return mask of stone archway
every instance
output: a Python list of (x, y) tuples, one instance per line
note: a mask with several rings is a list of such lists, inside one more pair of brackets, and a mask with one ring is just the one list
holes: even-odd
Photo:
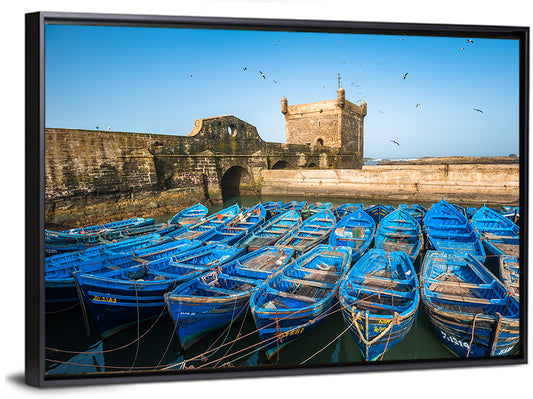
[(272, 169), (285, 169), (290, 168), (290, 164), (287, 161), (283, 160), (278, 160), (272, 167)]
[(236, 196), (245, 195), (249, 189), (251, 185), (251, 177), (247, 170), (240, 166), (233, 166), (226, 171), (222, 177), (221, 182), (221, 191), (223, 199)]

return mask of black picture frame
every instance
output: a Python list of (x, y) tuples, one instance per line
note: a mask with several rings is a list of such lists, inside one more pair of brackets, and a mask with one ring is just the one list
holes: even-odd
[[(364, 22), (304, 20), (221, 18), (170, 16), (37, 12), (26, 15), (26, 169), (25, 177), (26, 199), (26, 244), (25, 248), (26, 268), (26, 383), (35, 386), (87, 385), (117, 383), (231, 378), (338, 373), (459, 367), (472, 367), (519, 364), (527, 363), (528, 250), (528, 197), (529, 67), (529, 31), (528, 27)], [(45, 102), (44, 87), (45, 83), (44, 60), (45, 55), (44, 38), (44, 27), (49, 23), (60, 24), (80, 24), (126, 26), (200, 28), (212, 29), (279, 30), (303, 32), (320, 32), (390, 34), (410, 36), (453, 36), (477, 38), (510, 38), (519, 40), (520, 96), (519, 120), (520, 140), (520, 201), (522, 228), (520, 247), (521, 270), (520, 279), (520, 349), (518, 355), (503, 358), (401, 361), (368, 364), (295, 367), (276, 367), (258, 370), (241, 369), (196, 371), (192, 370), (176, 373), (126, 373), (119, 376), (109, 375), (80, 377), (46, 378), (44, 370), (45, 323), (44, 300), (44, 147), (45, 127), (44, 112)]]

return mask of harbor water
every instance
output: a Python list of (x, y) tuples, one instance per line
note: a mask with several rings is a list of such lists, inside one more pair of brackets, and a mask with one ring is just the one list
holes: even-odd
[[(86, 323), (79, 304), (72, 308), (58, 313), (46, 313), (45, 341), (46, 373), (50, 376), (60, 376), (107, 372), (145, 372), (187, 369), (209, 369), (225, 367), (242, 369), (279, 366), (324, 365), (336, 364), (343, 365), (364, 363), (364, 358), (343, 320), (338, 303), (332, 313), (320, 327), (285, 346), (268, 362), (261, 347), (255, 324), (249, 310), (246, 315), (235, 320), (227, 327), (213, 332), (183, 354), (174, 333), (172, 320), (167, 313), (163, 313), (157, 318), (128, 328), (103, 341), (89, 314)], [(379, 361), (416, 360), (430, 359), (434, 360), (455, 358), (442, 344), (433, 331), (421, 305), (413, 327), (404, 339), (385, 353)], [(258, 202), (304, 200), (308, 202), (331, 202), (334, 207), (347, 202), (362, 203), (366, 206), (377, 203), (366, 200), (311, 197), (307, 198), (254, 196), (256, 197), (235, 197), (226, 199), (223, 204), (212, 205), (208, 212), (212, 213), (238, 202), (242, 206), (250, 207)], [(496, 275), (496, 260), (488, 256), (485, 265)], [(166, 221), (174, 215), (164, 215), (156, 218), (156, 223)], [(381, 204), (398, 206), (399, 202), (382, 200)], [(415, 263), (415, 270), (419, 273), (422, 254)], [(431, 204), (420, 204), (429, 208)]]

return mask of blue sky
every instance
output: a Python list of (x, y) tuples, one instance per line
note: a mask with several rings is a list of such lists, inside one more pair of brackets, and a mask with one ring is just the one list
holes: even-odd
[(94, 129), (135, 132), (186, 135), (193, 129), (195, 119), (224, 115), (233, 115), (256, 126), (265, 141), (285, 142), (284, 118), (280, 110), (280, 100), (284, 95), (290, 104), (295, 104), (335, 99), (339, 72), (347, 100), (359, 104), (362, 99), (368, 103), (368, 114), (365, 119), (364, 157), (380, 158), (439, 156), (504, 156), (519, 152), (519, 57), (518, 40), (477, 39), (428, 37), (281, 32), (259, 32), (183, 29), (47, 25), (45, 38), (46, 70), (46, 127)]

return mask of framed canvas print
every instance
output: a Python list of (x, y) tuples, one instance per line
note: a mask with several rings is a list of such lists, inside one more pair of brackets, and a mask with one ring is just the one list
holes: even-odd
[(26, 15), (26, 383), (41, 386), (286, 375), (515, 364), (527, 362), (527, 294), (529, 29), (525, 27), (447, 25), (58, 13), (39, 12)]

